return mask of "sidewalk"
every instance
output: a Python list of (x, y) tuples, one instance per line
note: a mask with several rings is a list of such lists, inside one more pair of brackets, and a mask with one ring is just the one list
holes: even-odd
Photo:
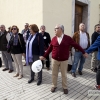
[(48, 71), (45, 69), (43, 69), (43, 80), (42, 85), (38, 86), (37, 85), (37, 74), (34, 82), (30, 84), (27, 83), (28, 80), (30, 75), (29, 76), (30, 70), (28, 66), (24, 66), (24, 78), (23, 78), (19, 80), (18, 79), (13, 77), (13, 76), (15, 73), (16, 72), (10, 73), (7, 72), (9, 71), (4, 72), (1, 70), (5, 67), (1, 67), (0, 70), (0, 100), (100, 100), (100, 95), (99, 97), (95, 96), (91, 97), (88, 96), (88, 90), (92, 90), (94, 89), (95, 81), (95, 73), (90, 71), (90, 56), (86, 61), (85, 66), (84, 64), (83, 74), (82, 76), (78, 75), (78, 73), (76, 73), (77, 75), (77, 78), (73, 78), (70, 73), (70, 72), (67, 74), (68, 78), (68, 87), (69, 93), (67, 95), (63, 94), (61, 78), (61, 74), (59, 72), (58, 81), (58, 85), (57, 89), (55, 93), (52, 93), (50, 92), (52, 80), (51, 82), (51, 74), (52, 74), (51, 70), (49, 71)]

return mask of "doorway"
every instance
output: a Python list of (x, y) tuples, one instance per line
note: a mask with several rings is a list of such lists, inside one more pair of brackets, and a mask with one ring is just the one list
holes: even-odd
[(75, 21), (74, 32), (78, 31), (79, 29), (79, 24), (82, 23), (82, 18), (83, 20), (82, 16), (83, 18), (83, 6), (76, 4), (75, 5)]

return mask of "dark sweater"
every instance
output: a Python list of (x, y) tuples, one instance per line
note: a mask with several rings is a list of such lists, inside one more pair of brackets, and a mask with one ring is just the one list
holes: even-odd
[[(96, 32), (94, 32), (91, 37), (91, 41), (92, 39), (91, 44), (93, 44), (100, 34)], [(97, 49), (94, 50), (97, 51), (98, 51), (98, 47)]]
[(7, 46), (8, 42), (6, 38), (7, 33), (8, 34), (6, 30), (3, 35), (0, 36), (0, 51), (7, 51)]
[(41, 33), (43, 37), (44, 41), (44, 48), (46, 51), (49, 46), (51, 41), (51, 39), (49, 33), (45, 32), (44, 33), (44, 34)]
[(56, 35), (52, 40), (50, 44), (50, 47), (49, 47), (44, 55), (45, 59), (49, 54), (51, 51), (52, 53), (52, 58), (59, 61), (63, 61), (68, 60), (69, 56), (69, 50), (70, 46), (74, 47), (79, 50), (84, 54), (85, 52), (71, 37), (66, 35), (65, 34), (60, 45), (59, 44), (57, 40), (57, 39)]
[[(18, 43), (15, 47), (13, 44), (14, 39), (13, 34), (9, 42), (10, 48), (11, 53), (14, 54), (18, 54), (25, 53), (26, 52), (25, 43), (23, 37), (23, 35), (22, 34), (18, 34), (20, 38), (20, 41), (18, 38)], [(20, 44), (20, 42), (21, 42), (21, 43)]]

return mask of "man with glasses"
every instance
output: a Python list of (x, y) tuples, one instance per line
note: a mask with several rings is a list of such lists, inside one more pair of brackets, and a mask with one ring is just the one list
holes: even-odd
[(21, 33), (22, 35), (23, 33), (23, 37), (26, 44), (26, 42), (29, 36), (30, 31), (29, 30), (29, 24), (27, 23), (25, 23), (24, 28)]
[(5, 67), (3, 70), (4, 71), (9, 70), (9, 73), (13, 72), (13, 68), (12, 63), (11, 54), (7, 52), (7, 45), (10, 39), (10, 33), (9, 35), (5, 29), (5, 27), (6, 26), (2, 25), (0, 27), (1, 30), (0, 35), (0, 51), (2, 52), (2, 56), (4, 61)]
[(50, 53), (51, 51), (52, 53), (52, 85), (51, 92), (55, 92), (55, 91), (57, 87), (57, 80), (58, 76), (59, 68), (61, 69), (62, 81), (62, 85), (64, 93), (64, 94), (68, 94), (67, 78), (66, 73), (67, 75), (67, 67), (69, 55), (69, 51), (70, 47), (71, 46), (76, 48), (82, 52), (84, 56), (86, 56), (85, 51), (77, 44), (76, 43), (70, 36), (64, 34), (64, 27), (63, 25), (59, 25), (59, 24), (55, 26), (55, 35), (57, 36), (53, 37), (53, 38), (50, 44), (50, 45), (47, 50), (45, 54), (44, 53), (44, 58), (43, 56), (39, 58), (42, 60), (44, 60)]
[[(30, 34), (29, 28), (29, 24), (27, 23), (25, 23), (24, 28), (21, 33), (22, 35), (23, 33), (23, 36), (25, 44), (26, 44), (26, 42)], [(25, 55), (23, 55), (25, 59), (26, 59)], [(25, 65), (23, 66), (26, 66), (26, 62)]]
[[(97, 72), (97, 66), (100, 61), (97, 60), (98, 49), (99, 48), (95, 49), (96, 50), (92, 52), (91, 65), (91, 69), (93, 72)], [(96, 24), (98, 25), (95, 25), (95, 31), (92, 35), (91, 39), (92, 39), (91, 43), (93, 44), (97, 38), (100, 34), (100, 24)], [(99, 65), (100, 65), (100, 64), (99, 63)]]

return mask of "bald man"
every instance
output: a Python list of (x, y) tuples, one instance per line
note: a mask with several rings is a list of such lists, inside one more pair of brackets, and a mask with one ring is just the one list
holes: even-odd
[(85, 52), (79, 45), (75, 43), (71, 37), (65, 34), (64, 33), (64, 27), (63, 25), (59, 25), (59, 24), (55, 26), (55, 35), (57, 36), (53, 37), (53, 38), (50, 44), (50, 45), (44, 55), (44, 57), (40, 57), (41, 60), (45, 59), (50, 53), (51, 51), (52, 53), (52, 85), (51, 92), (55, 92), (55, 91), (57, 87), (57, 81), (59, 69), (60, 67), (62, 78), (62, 85), (64, 93), (64, 94), (68, 94), (67, 78), (67, 64), (69, 56), (69, 52), (70, 46), (74, 47), (81, 51), (84, 55), (85, 57)]
[[(89, 35), (86, 31), (85, 33), (85, 26), (82, 22), (79, 26), (79, 31), (75, 32), (73, 36), (73, 40), (78, 44), (85, 50), (90, 46), (90, 42)], [(79, 75), (82, 75), (83, 64), (85, 63), (85, 59), (82, 53), (82, 52), (77, 49), (75, 49), (74, 60), (72, 68), (71, 73), (73, 77), (76, 77), (76, 73), (75, 75), (77, 67), (80, 60), (79, 68), (78, 66), (78, 71)]]
[(1, 25), (0, 28), (1, 32), (0, 33), (0, 50), (2, 53), (3, 60), (5, 65), (5, 69), (4, 67), (3, 71), (10, 70), (8, 71), (9, 73), (13, 72), (12, 60), (11, 55), (11, 54), (7, 52), (7, 45), (10, 39), (10, 34), (6, 32), (8, 31), (5, 30), (5, 26), (3, 25)]

